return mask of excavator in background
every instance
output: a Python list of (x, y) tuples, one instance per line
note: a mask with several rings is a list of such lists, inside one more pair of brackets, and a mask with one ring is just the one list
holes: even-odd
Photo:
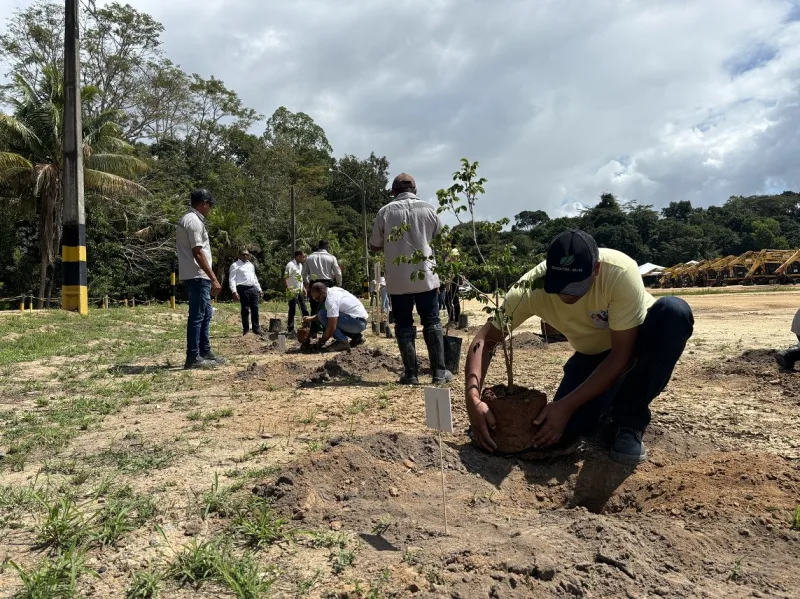
[(721, 286), (725, 283), (724, 270), (728, 265), (738, 257), (734, 255), (730, 255), (725, 257), (714, 260), (707, 261), (699, 268), (695, 277), (695, 284), (697, 287), (716, 286)]
[[(800, 266), (797, 262), (800, 252), (791, 250), (770, 250), (766, 249), (760, 251), (754, 258), (752, 263), (742, 282), (743, 285), (778, 283), (779, 277), (784, 277), (787, 282), (793, 282), (800, 276)], [(782, 269), (780, 273), (777, 272)]]
[(800, 250), (781, 250), (765, 249), (758, 251), (749, 251), (737, 256), (731, 255), (721, 258), (677, 264), (664, 270), (656, 285), (662, 288), (676, 288), (735, 285), (796, 284), (800, 279)]

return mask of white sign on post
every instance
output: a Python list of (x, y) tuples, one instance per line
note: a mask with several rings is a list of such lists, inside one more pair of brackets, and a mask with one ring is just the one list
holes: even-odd
[(444, 524), (445, 534), (448, 534), (444, 470), (442, 439), (442, 432), (453, 433), (452, 413), (450, 388), (425, 387), (426, 420), (428, 427), (438, 431), (438, 437), (440, 453), (441, 476), (444, 518)]
[(453, 433), (451, 398), (449, 388), (425, 387), (425, 394), (426, 419), (428, 427), (443, 432)]

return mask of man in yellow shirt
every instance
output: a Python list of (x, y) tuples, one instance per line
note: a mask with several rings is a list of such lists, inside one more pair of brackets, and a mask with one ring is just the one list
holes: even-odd
[[(549, 247), (546, 260), (524, 275), (505, 297), (504, 312), (512, 331), (535, 314), (562, 332), (576, 351), (564, 366), (564, 376), (553, 399), (534, 422), (540, 428), (534, 438), (535, 447), (547, 447), (591, 434), (609, 411), (617, 433), (611, 449), (611, 458), (621, 463), (638, 464), (648, 457), (641, 437), (651, 418), (649, 404), (665, 388), (693, 330), (693, 316), (688, 303), (677, 297), (663, 297), (656, 301), (645, 289), (635, 261), (619, 251), (599, 248), (591, 236), (579, 230), (569, 230), (557, 236)], [(496, 447), (491, 438), (494, 418), (486, 404), (481, 401), (480, 394), (493, 349), (502, 341), (502, 325), (489, 320), (476, 335), (470, 346), (465, 368), (467, 408), (474, 438), (485, 449), (492, 452)]]

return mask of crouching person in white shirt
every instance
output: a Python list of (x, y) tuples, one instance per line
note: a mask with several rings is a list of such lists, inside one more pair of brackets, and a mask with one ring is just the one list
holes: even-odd
[(323, 308), (314, 316), (305, 317), (302, 322), (306, 325), (316, 321), (324, 328), (324, 332), (316, 344), (317, 348), (322, 348), (330, 338), (335, 338), (335, 343), (329, 348), (335, 351), (342, 351), (363, 343), (363, 332), (366, 328), (368, 314), (362, 302), (353, 295), (340, 287), (329, 287), (324, 283), (316, 282), (311, 287), (311, 295), (320, 305), (325, 304)]

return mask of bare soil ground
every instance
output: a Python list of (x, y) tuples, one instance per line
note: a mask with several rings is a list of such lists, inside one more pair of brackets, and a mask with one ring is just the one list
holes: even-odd
[[(696, 317), (695, 332), (667, 390), (653, 403), (654, 420), (645, 437), (651, 459), (634, 470), (609, 461), (605, 430), (565, 455), (531, 452), (511, 457), (489, 456), (472, 445), (466, 435), (467, 419), (460, 398), (463, 374), (452, 383), (456, 434), (445, 436), (443, 449), (449, 531), (444, 534), (439, 449), (436, 436), (425, 427), (423, 391), (394, 385), (401, 363), (393, 340), (368, 334), (366, 346), (340, 354), (299, 352), (291, 342), (285, 355), (260, 338), (237, 334), (237, 312), (225, 306), (214, 324), (214, 349), (229, 362), (214, 371), (182, 372), (182, 315), (154, 308), (93, 312), (87, 321), (51, 312), (0, 319), (0, 450), (8, 455), (0, 461), (0, 559), (0, 597), (32, 596), (17, 567), (29, 576), (64, 556), (65, 531), (86, 530), (73, 543), (85, 562), (75, 596), (98, 597), (150, 596), (136, 586), (151, 571), (161, 597), (655, 597), (800, 597), (800, 523), (794, 520), (800, 497), (800, 373), (779, 373), (770, 352), (793, 343), (788, 325), (800, 302), (800, 292), (687, 295)], [(516, 383), (553, 395), (570, 348), (566, 343), (542, 345), (538, 321), (528, 323), (517, 342)], [(209, 557), (208, 576), (181, 584), (181, 572), (202, 564), (197, 547), (229, 547), (227, 570)], [(134, 505), (121, 534), (98, 534), (110, 505)], [(501, 361), (490, 369), (489, 384), (503, 382)], [(479, 307), (469, 305), (471, 331), (480, 325)], [(64, 517), (63, 498), (73, 500), (75, 518)]]

